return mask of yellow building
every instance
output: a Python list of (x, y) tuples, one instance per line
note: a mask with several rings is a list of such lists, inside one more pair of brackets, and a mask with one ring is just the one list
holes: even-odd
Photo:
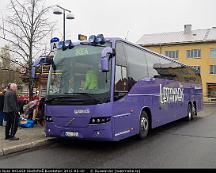
[(192, 25), (184, 25), (184, 31), (179, 32), (165, 33), (143, 35), (136, 43), (142, 46), (151, 50), (167, 56), (173, 58), (178, 61), (187, 65), (196, 67), (200, 71), (202, 79), (204, 101), (208, 102), (209, 101), (216, 101), (216, 29), (215, 27), (207, 29), (192, 30)]

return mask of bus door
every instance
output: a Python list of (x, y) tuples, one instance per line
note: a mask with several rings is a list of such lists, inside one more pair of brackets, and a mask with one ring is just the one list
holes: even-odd
[(129, 127), (132, 125), (130, 125), (131, 119), (131, 114), (130, 109), (129, 107), (131, 106), (127, 97), (126, 96), (128, 92), (128, 87), (127, 72), (127, 68), (123, 66), (117, 65), (116, 66), (115, 84), (114, 99), (114, 107), (113, 111), (114, 115), (114, 133), (115, 137), (119, 136), (119, 135), (123, 136), (127, 135), (130, 131)]

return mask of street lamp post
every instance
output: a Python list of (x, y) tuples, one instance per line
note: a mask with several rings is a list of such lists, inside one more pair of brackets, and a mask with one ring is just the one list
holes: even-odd
[[(57, 4), (57, 8), (54, 9), (53, 13), (57, 15), (61, 15), (63, 12), (63, 41), (65, 41), (65, 27), (66, 23), (65, 25), (65, 19), (75, 19), (74, 15), (72, 14), (70, 10), (64, 8), (58, 5)], [(66, 16), (66, 11), (70, 13), (67, 15), (67, 18)]]

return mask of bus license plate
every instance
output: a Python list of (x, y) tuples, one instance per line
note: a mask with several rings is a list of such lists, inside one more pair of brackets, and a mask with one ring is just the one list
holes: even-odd
[(78, 132), (67, 132), (64, 134), (68, 137), (78, 137), (79, 136)]

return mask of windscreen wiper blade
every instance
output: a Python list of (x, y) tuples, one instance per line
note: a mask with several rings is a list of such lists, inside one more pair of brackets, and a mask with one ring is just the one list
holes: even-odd
[[(76, 99), (70, 96), (55, 96), (57, 97), (48, 98), (44, 101), (47, 103), (48, 103), (52, 101), (65, 101), (63, 99), (70, 99), (72, 101), (80, 101), (80, 99)], [(67, 101), (68, 101), (69, 100), (67, 100)]]
[(95, 98), (91, 95), (88, 93), (72, 93), (74, 94), (87, 96), (89, 98), (97, 102), (99, 102), (101, 101)]

